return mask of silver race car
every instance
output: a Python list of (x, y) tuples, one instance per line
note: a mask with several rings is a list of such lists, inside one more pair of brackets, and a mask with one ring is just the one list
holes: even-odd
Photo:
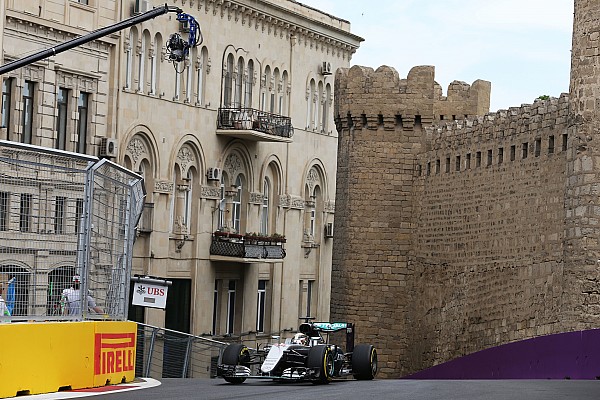
[[(253, 349), (238, 343), (228, 345), (223, 351), (217, 370), (217, 376), (221, 377), (230, 383), (237, 384), (243, 383), (247, 378), (264, 379), (273, 379), (277, 381), (310, 381), (317, 383), (325, 384), (336, 378), (351, 376), (359, 380), (373, 380), (377, 372), (377, 353), (374, 346), (366, 344), (354, 345), (354, 324), (342, 322), (331, 323), (327, 322), (306, 322), (300, 324), (298, 331), (293, 338), (287, 339), (284, 343), (268, 344), (261, 348)], [(329, 333), (346, 330), (346, 347), (345, 351), (335, 344), (328, 343)], [(326, 339), (321, 335), (326, 333)]]

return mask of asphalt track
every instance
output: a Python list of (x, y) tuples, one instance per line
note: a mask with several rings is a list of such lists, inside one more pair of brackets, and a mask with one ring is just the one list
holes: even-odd
[(457, 399), (464, 400), (556, 400), (560, 399), (595, 400), (600, 399), (600, 381), (585, 380), (496, 380), (492, 381), (478, 380), (471, 381), (415, 380), (336, 381), (326, 385), (314, 385), (310, 383), (290, 383), (282, 384), (269, 381), (249, 381), (240, 385), (230, 385), (219, 379), (163, 379), (160, 381), (150, 380), (90, 390), (20, 397), (19, 399), (43, 400), (86, 397), (90, 399), (105, 400), (167, 400), (200, 399), (204, 400), (233, 399), (279, 400), (284, 399), (358, 399), (363, 400), (374, 399), (441, 400)]

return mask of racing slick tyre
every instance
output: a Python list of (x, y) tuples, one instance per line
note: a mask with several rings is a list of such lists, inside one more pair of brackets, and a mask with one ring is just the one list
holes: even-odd
[[(242, 365), (247, 364), (250, 360), (250, 354), (248, 349), (245, 345), (241, 344), (229, 344), (225, 349), (222, 356), (221, 363), (225, 365)], [(224, 376), (224, 381), (234, 384), (239, 384), (243, 383), (247, 379), (244, 377), (230, 377)]]
[(352, 372), (355, 379), (360, 380), (373, 380), (376, 374), (378, 366), (377, 363), (377, 353), (373, 345), (359, 344), (354, 347), (352, 358)]
[(316, 381), (313, 383), (326, 384), (330, 382), (334, 373), (334, 358), (328, 346), (324, 345), (318, 345), (310, 348), (307, 359), (307, 368), (314, 369), (317, 373)]

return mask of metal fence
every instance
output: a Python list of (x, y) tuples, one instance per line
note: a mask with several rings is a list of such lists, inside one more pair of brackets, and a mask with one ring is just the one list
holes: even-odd
[(207, 378), (216, 376), (217, 364), (220, 356), (227, 343), (144, 324), (138, 323), (136, 361), (136, 376), (142, 377), (163, 378)]
[(112, 162), (84, 155), (0, 140), (0, 292), (11, 317), (0, 317), (4, 321), (35, 320), (126, 319), (132, 251), (136, 225), (143, 208), (145, 195), (142, 177)]
[(226, 346), (231, 343), (241, 343), (251, 348), (261, 348), (268, 344), (272, 344), (291, 336), (296, 332), (292, 328), (270, 333), (245, 332), (240, 335), (228, 335), (210, 338), (188, 334), (145, 324), (138, 322), (136, 361), (136, 376), (140, 377), (163, 378), (216, 378), (217, 366), (221, 355)]

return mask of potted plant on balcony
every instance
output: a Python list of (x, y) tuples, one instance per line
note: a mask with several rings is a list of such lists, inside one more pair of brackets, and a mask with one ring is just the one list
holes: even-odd
[(237, 241), (243, 239), (243, 235), (238, 234), (235, 230), (230, 229), (226, 228), (221, 228), (217, 230), (213, 233), (214, 237), (220, 240), (229, 241), (233, 240)]

